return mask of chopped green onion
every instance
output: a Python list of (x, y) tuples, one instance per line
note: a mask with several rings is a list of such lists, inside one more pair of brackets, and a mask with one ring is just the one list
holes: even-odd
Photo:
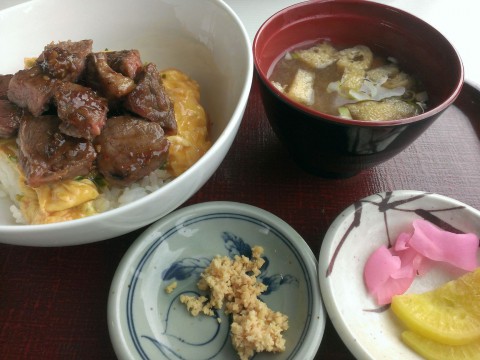
[(96, 188), (102, 188), (108, 185), (107, 184), (107, 183), (103, 176), (96, 174), (98, 175), (92, 176), (90, 180), (98, 187)]
[(338, 110), (340, 117), (347, 119), (353, 119), (349, 110), (347, 107), (341, 106), (343, 107), (339, 107)]

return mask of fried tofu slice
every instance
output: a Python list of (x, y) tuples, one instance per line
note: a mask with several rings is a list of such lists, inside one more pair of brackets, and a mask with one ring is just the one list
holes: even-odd
[(362, 45), (358, 45), (351, 48), (349, 48), (339, 51), (338, 56), (337, 66), (339, 70), (344, 70), (347, 68), (356, 68), (366, 70), (370, 68), (373, 60), (373, 54), (370, 49), (366, 46)]
[(315, 77), (314, 73), (303, 69), (299, 69), (296, 74), (293, 80), (288, 89), (287, 94), (290, 98), (301, 103), (305, 105), (312, 105), (314, 101), (314, 88), (313, 88)]
[(349, 94), (351, 90), (357, 91), (361, 88), (365, 78), (365, 72), (362, 68), (350, 67), (345, 69), (345, 70), (340, 81), (340, 89), (343, 94)]
[(298, 59), (309, 66), (316, 69), (322, 69), (327, 67), (337, 61), (338, 57), (338, 53), (336, 49), (328, 43), (324, 42), (305, 50), (298, 50), (293, 53), (293, 57)]
[(415, 104), (410, 103), (397, 98), (390, 97), (392, 98), (387, 98), (380, 101), (361, 101), (356, 103), (352, 103), (344, 105), (349, 111), (353, 119), (370, 121), (393, 120), (411, 117), (421, 113), (421, 108)]

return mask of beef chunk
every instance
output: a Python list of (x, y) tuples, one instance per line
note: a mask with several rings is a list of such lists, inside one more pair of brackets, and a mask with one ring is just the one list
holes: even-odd
[(57, 80), (51, 78), (43, 73), (42, 69), (38, 66), (33, 67), (25, 70), (18, 71), (11, 79), (9, 83), (9, 87), (7, 93), (8, 99), (20, 107), (28, 109), (33, 116), (38, 116), (48, 109), (52, 98), (55, 85)]
[(7, 99), (7, 92), (10, 81), (10, 80), (13, 76), (12, 74), (8, 74), (6, 75), (0, 75), (0, 99)]
[(99, 171), (110, 184), (117, 186), (127, 186), (137, 181), (163, 165), (167, 160), (169, 145), (168, 139), (164, 136), (164, 132), (160, 125), (146, 120), (129, 116), (119, 116), (108, 119), (105, 127), (102, 132), (95, 140), (95, 144), (98, 152), (97, 161), (97, 167)]
[(0, 138), (9, 138), (15, 136), (18, 130), (20, 123), (20, 121), (23, 116), (23, 109), (17, 106), (8, 100), (4, 99), (0, 99)]
[(86, 74), (85, 79), (87, 86), (91, 87), (99, 92), (103, 96), (109, 100), (120, 99), (132, 91), (135, 87), (134, 81), (128, 77), (123, 75), (120, 73), (115, 71), (108, 65), (106, 53), (92, 53), (87, 56)]
[(127, 95), (124, 106), (129, 110), (142, 117), (149, 120), (160, 124), (167, 134), (175, 134), (177, 130), (177, 125), (174, 112), (174, 107), (172, 102), (166, 93), (158, 71), (154, 63), (149, 63), (144, 68), (137, 81), (137, 85), (133, 91)]
[(44, 48), (44, 50), (37, 59), (37, 63), (47, 75), (60, 80), (75, 82), (79, 79), (83, 72), (85, 67), (86, 56), (92, 52), (92, 40), (83, 40), (78, 42), (66, 41), (56, 43), (51, 43)]
[(62, 121), (59, 128), (65, 134), (75, 137), (90, 139), (90, 140), (99, 135), (105, 123), (107, 117), (108, 107), (106, 99), (99, 96), (92, 90), (83, 86), (69, 82), (64, 82), (55, 89), (54, 100), (57, 107), (58, 116)]
[(140, 54), (138, 50), (124, 50), (120, 51), (115, 51), (107, 52), (107, 61), (109, 65), (113, 70), (122, 74), (134, 80), (140, 72), (142, 70), (143, 66), (141, 59)]
[(17, 143), (19, 147), (19, 161), (25, 175), (27, 184), (34, 187), (49, 183), (73, 178), (86, 175), (92, 170), (96, 156), (95, 149), (89, 140), (73, 138), (63, 134), (59, 131), (60, 119), (53, 115), (37, 117), (25, 116), (21, 121), (17, 139)]

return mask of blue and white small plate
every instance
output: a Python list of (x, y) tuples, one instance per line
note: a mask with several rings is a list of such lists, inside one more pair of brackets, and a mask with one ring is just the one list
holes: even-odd
[[(268, 285), (268, 290), (259, 297), (272, 309), (286, 314), (289, 318), (289, 328), (284, 334), (286, 341), (286, 351), (282, 353), (255, 355), (254, 359), (313, 359), (321, 343), (325, 326), (325, 314), (320, 294), (316, 259), (309, 247), (297, 232), (282, 220), (272, 214), (253, 206), (230, 202), (208, 202), (187, 207), (174, 212), (150, 226), (135, 242), (122, 259), (113, 279), (108, 302), (108, 322), (111, 339), (117, 356), (121, 359), (172, 359), (179, 360), (234, 359), (238, 357), (231, 344), (229, 333), (229, 320), (222, 311), (217, 312), (222, 321), (202, 315), (192, 317), (178, 299), (181, 294), (198, 294), (197, 284), (200, 274), (215, 255), (250, 255), (253, 245), (263, 246), (266, 262), (258, 279)], [(170, 295), (164, 289), (174, 282), (178, 284)]]

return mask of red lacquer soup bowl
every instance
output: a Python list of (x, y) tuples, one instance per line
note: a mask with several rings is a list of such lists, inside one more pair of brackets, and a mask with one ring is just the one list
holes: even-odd
[[(308, 172), (327, 177), (348, 177), (388, 160), (406, 148), (426, 130), (459, 95), (464, 81), (464, 74), (462, 62), (456, 50), (442, 34), (426, 22), (408, 13), (386, 5), (362, 0), (322, 0), (303, 2), (284, 9), (273, 15), (259, 29), (252, 44), (256, 74), (259, 78), (262, 98), (267, 116), (274, 131), (298, 164)], [(396, 59), (404, 71), (421, 80), (428, 94), (428, 107), (422, 114), (402, 119), (375, 122), (349, 119), (320, 112), (292, 100), (268, 80), (273, 67), (284, 54), (302, 44), (320, 42), (326, 40), (334, 44), (343, 44), (354, 46), (360, 44), (368, 46), (375, 54)]]

